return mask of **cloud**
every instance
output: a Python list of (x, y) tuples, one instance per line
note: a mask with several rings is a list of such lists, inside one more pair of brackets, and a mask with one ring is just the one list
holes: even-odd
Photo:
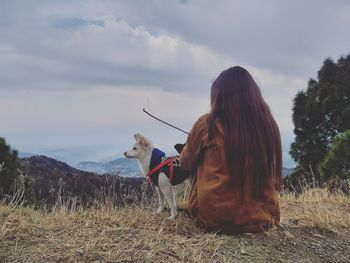
[[(297, 2), (266, 1), (263, 6), (259, 1), (212, 1), (208, 0), (170, 1), (108, 1), (78, 0), (74, 1), (4, 1), (0, 13), (0, 115), (2, 122), (0, 133), (11, 139), (18, 148), (35, 149), (42, 147), (70, 147), (88, 144), (97, 149), (99, 145), (109, 145), (109, 149), (123, 149), (128, 146), (128, 137), (134, 132), (143, 131), (170, 151), (174, 142), (183, 141), (185, 136), (169, 132), (169, 128), (153, 123), (140, 110), (146, 105), (150, 110), (188, 130), (197, 117), (208, 110), (210, 82), (223, 70), (234, 65), (241, 65), (247, 68), (257, 81), (280, 127), (286, 153), (293, 138), (291, 114), (292, 100), (297, 91), (306, 87), (307, 80), (315, 74), (326, 56), (336, 57), (349, 51), (350, 37), (350, 4), (344, 1), (309, 1), (301, 5)], [(285, 162), (291, 159), (286, 154)]]
[[(211, 77), (222, 67), (223, 59), (204, 47), (196, 45), (165, 35), (154, 36), (141, 27), (132, 27), (126, 22), (107, 18), (98, 24), (79, 19), (71, 18), (60, 23), (59, 35), (51, 34), (45, 35), (35, 45), (29, 42), (27, 46), (15, 45), (11, 47), (12, 52), (3, 55), (1, 76), (2, 82), (1, 88), (29, 88), (33, 89), (68, 88), (106, 84), (107, 85), (119, 85), (142, 86), (149, 85), (161, 87), (166, 90), (180, 90), (188, 92), (197, 91), (208, 84)], [(67, 27), (74, 30), (60, 32)]]
[[(151, 85), (174, 89), (190, 86), (190, 90), (206, 85), (209, 79), (215, 77), (219, 71), (231, 64), (242, 64), (264, 69), (278, 74), (307, 79), (314, 75), (325, 57), (347, 53), (350, 42), (349, 18), (350, 4), (342, 1), (310, 1), (302, 5), (293, 2), (267, 1), (263, 6), (257, 1), (222, 1), (218, 2), (208, 1), (142, 1), (124, 2), (106, 1), (102, 4), (97, 1), (82, 1), (57, 2), (43, 3), (32, 1), (21, 8), (22, 3), (17, 1), (5, 2), (2, 14), (2, 44), (10, 47), (13, 53), (3, 57), (2, 76), (4, 86), (15, 88), (21, 85), (18, 81), (23, 73), (24, 83), (36, 83), (32, 86), (39, 86), (36, 81), (47, 87), (55, 86), (54, 81), (61, 83), (62, 79), (77, 84), (84, 82), (90, 83), (95, 82), (109, 84)], [(47, 75), (48, 83), (42, 80), (43, 75)], [(18, 77), (10, 77), (15, 70)]]
[(264, 1), (263, 6), (259, 0), (251, 1), (201, 1), (190, 1), (185, 5), (181, 5), (174, 2), (154, 1), (152, 5), (140, 2), (123, 5), (125, 16), (131, 24), (141, 24), (154, 31), (166, 32), (190, 42), (203, 45), (225, 56), (233, 57), (241, 63), (267, 69), (282, 74), (287, 74), (299, 77), (311, 77), (315, 72), (325, 57), (336, 56), (349, 52), (350, 36), (350, 30), (348, 26), (350, 22), (350, 3), (345, 1), (308, 1), (302, 4), (296, 1), (285, 2), (276, 0)]

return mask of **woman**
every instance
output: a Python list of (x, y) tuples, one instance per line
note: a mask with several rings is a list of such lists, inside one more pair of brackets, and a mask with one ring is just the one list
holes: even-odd
[(247, 70), (237, 66), (223, 71), (214, 82), (211, 89), (211, 111), (199, 119), (194, 125), (180, 156), (181, 167), (186, 170), (192, 170), (194, 174), (192, 185), (188, 201), (188, 210), (199, 222), (209, 230), (239, 233), (249, 232), (254, 233), (260, 232), (278, 223), (280, 219), (280, 212), (277, 197), (277, 193), (281, 184), (282, 160), (281, 140), (278, 127), (256, 83)]

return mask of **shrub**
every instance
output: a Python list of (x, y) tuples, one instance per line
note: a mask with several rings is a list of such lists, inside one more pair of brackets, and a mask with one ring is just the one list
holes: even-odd
[(350, 128), (350, 55), (340, 58), (337, 62), (333, 62), (330, 58), (325, 60), (317, 75), (317, 80), (310, 79), (306, 90), (298, 92), (294, 99), (293, 116), (295, 139), (291, 146), (290, 152), (295, 161), (306, 170), (312, 170), (317, 183), (322, 183), (321, 176), (317, 168), (325, 157), (333, 144), (336, 137)]
[(20, 168), (20, 164), (17, 156), (18, 152), (14, 150), (12, 150), (10, 146), (6, 144), (6, 143), (5, 139), (1, 138), (0, 139), (0, 198), (2, 198), (6, 195), (10, 193), (14, 184), (15, 180), (19, 173), (18, 169)]
[(336, 137), (335, 141), (332, 148), (329, 151), (319, 166), (319, 171), (323, 180), (327, 182), (330, 178), (335, 177), (341, 180), (345, 180), (350, 179), (350, 130), (347, 131), (340, 135)]

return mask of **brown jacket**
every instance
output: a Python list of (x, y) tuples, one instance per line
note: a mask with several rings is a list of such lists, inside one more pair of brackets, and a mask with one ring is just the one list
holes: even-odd
[[(183, 169), (195, 171), (192, 180), (192, 184), (187, 207), (191, 215), (195, 217), (199, 223), (210, 230), (239, 233), (248, 232), (254, 233), (259, 232), (279, 222), (280, 218), (280, 211), (277, 198), (277, 194), (271, 178), (264, 190), (262, 195), (257, 198), (253, 191), (252, 183), (254, 179), (250, 173), (249, 168), (245, 170), (243, 192), (243, 199), (241, 193), (241, 185), (233, 182), (228, 173), (224, 150), (224, 135), (222, 126), (217, 120), (216, 127), (219, 132), (215, 139), (216, 143), (211, 146), (208, 142), (208, 115), (204, 115), (195, 123), (180, 156), (180, 164)], [(247, 160), (248, 164), (255, 160)]]

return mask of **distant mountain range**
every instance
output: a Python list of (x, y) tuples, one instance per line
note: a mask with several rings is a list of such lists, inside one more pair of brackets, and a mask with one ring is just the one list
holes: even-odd
[[(90, 160), (89, 161), (107, 162), (116, 159), (122, 153), (117, 153), (108, 148), (106, 148), (103, 146), (81, 146), (79, 147), (63, 148), (41, 149), (35, 152), (25, 152), (19, 151), (19, 158), (27, 158), (31, 156), (39, 155), (48, 156), (51, 158), (64, 162), (74, 167), (76, 167), (79, 162)], [(106, 158), (106, 156), (110, 156), (111, 154), (113, 157)]]
[(26, 152), (19, 151), (18, 156), (18, 157), (23, 158), (30, 158), (32, 156), (36, 156), (37, 154)]
[[(103, 174), (109, 174), (118, 175), (126, 177), (135, 177), (142, 176), (142, 174), (138, 164), (137, 160), (133, 159), (129, 159), (121, 157), (122, 158), (111, 159), (113, 160), (100, 162), (86, 161), (80, 162), (76, 165), (74, 165), (75, 168), (84, 171), (91, 172), (102, 175)], [(294, 168), (283, 168), (283, 178), (289, 175), (293, 172)], [(35, 155), (35, 154), (23, 152), (20, 152), (19, 156), (22, 158), (28, 158)], [(61, 161), (65, 161), (60, 159), (59, 159)]]
[[(72, 161), (70, 162), (66, 160), (69, 159), (69, 156), (65, 156), (65, 158), (62, 158), (53, 154), (53, 156), (48, 154), (49, 158), (57, 160), (70, 164), (74, 168), (84, 171), (91, 172), (102, 175), (103, 174), (110, 174), (123, 176), (128, 177), (134, 177), (143, 176), (137, 162), (135, 159), (119, 158), (115, 158), (113, 159), (109, 158), (105, 158), (105, 161), (98, 162), (92, 161), (86, 161), (80, 162)], [(29, 158), (33, 156), (42, 156), (40, 155), (28, 152), (19, 152), (19, 158)]]
[(107, 162), (80, 162), (76, 167), (77, 169), (85, 171), (93, 172), (99, 174), (116, 174), (122, 176), (132, 177), (137, 176), (142, 176), (142, 174), (138, 164), (136, 160), (134, 159), (121, 158), (117, 158), (117, 159)]
[[(119, 158), (117, 159), (106, 163), (100, 162), (80, 162), (76, 168), (85, 171), (93, 172), (99, 174), (106, 174), (104, 173), (113, 174), (117, 174), (123, 176), (141, 176), (142, 174), (140, 170), (139, 166), (136, 160), (134, 159)], [(283, 177), (289, 176), (293, 172), (294, 168), (283, 168), (282, 175), (283, 173)]]

